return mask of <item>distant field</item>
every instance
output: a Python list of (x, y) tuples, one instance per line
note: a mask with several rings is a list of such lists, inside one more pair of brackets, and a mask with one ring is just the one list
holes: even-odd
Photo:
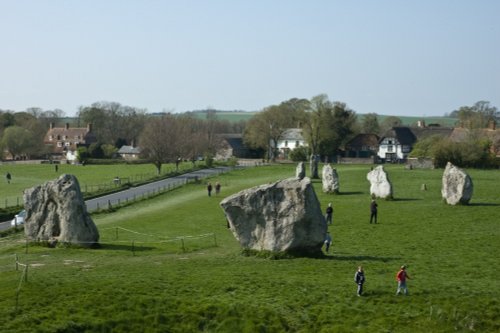
[[(246, 168), (213, 178), (222, 184), (221, 197), (207, 197), (204, 184), (191, 184), (164, 195), (119, 210), (115, 213), (93, 215), (101, 236), (102, 249), (93, 250), (30, 246), (27, 254), (21, 234), (14, 239), (0, 239), (0, 328), (1, 332), (67, 332), (395, 332), (499, 332), (500, 325), (497, 318), (500, 311), (500, 283), (497, 277), (497, 264), (500, 251), (500, 200), (496, 184), (500, 182), (499, 171), (469, 170), (475, 186), (471, 205), (454, 207), (443, 204), (440, 197), (442, 170), (406, 170), (400, 165), (386, 166), (394, 186), (395, 201), (379, 201), (379, 225), (369, 225), (369, 184), (365, 178), (370, 166), (337, 166), (341, 195), (327, 195), (321, 192), (321, 182), (313, 182), (323, 210), (330, 201), (334, 206), (334, 224), (328, 228), (333, 236), (332, 252), (323, 259), (304, 258), (273, 260), (242, 256), (237, 242), (230, 232), (219, 204), (223, 197), (245, 188), (289, 177), (295, 173), (295, 165)], [(408, 264), (410, 296), (395, 296), (395, 274), (401, 264)], [(358, 265), (364, 265), (367, 279), (365, 297), (357, 297), (353, 276)], [(28, 281), (22, 283), (22, 271), (15, 271), (14, 254), (18, 255), (21, 263), (29, 263)], [(428, 191), (420, 191), (423, 183), (427, 185)]]
[[(87, 166), (63, 164), (59, 165), (57, 173), (54, 165), (46, 164), (18, 164), (4, 163), (0, 165), (0, 174), (2, 178), (0, 184), (0, 208), (22, 204), (22, 197), (24, 189), (39, 185), (49, 180), (53, 180), (65, 173), (75, 175), (79, 181), (82, 192), (91, 192), (96, 190), (100, 187), (109, 186), (113, 186), (113, 178), (118, 177), (125, 181), (129, 180), (132, 182), (141, 181), (155, 177), (157, 175), (155, 167), (151, 164), (128, 164), (106, 165), (85, 165)], [(162, 174), (175, 171), (175, 164), (165, 164), (162, 168)], [(180, 163), (179, 169), (184, 170), (192, 167), (192, 162)], [(5, 176), (8, 171), (12, 176), (12, 180), (10, 184), (5, 181)]]

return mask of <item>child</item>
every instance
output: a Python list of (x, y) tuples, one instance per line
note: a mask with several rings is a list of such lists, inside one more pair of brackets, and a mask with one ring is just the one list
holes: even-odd
[(357, 291), (357, 295), (360, 296), (362, 295), (363, 291), (363, 285), (365, 281), (364, 271), (363, 270), (362, 266), (359, 266), (357, 271), (356, 272), (354, 277), (354, 281), (358, 286)]

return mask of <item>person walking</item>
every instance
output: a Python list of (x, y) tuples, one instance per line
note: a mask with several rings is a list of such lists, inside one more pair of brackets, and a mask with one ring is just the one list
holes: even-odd
[(396, 295), (398, 295), (402, 292), (406, 295), (408, 295), (408, 289), (406, 283), (406, 279), (410, 279), (410, 277), (406, 271), (406, 267), (404, 264), (397, 273), (396, 275), (396, 279), (398, 284)]
[(363, 285), (365, 281), (365, 277), (364, 272), (362, 266), (359, 266), (357, 271), (356, 272), (354, 277), (354, 281), (358, 286), (357, 290), (357, 294), (358, 296), (362, 296), (363, 290)]
[(207, 188), (209, 198), (211, 196), (212, 188), (212, 184), (209, 182), (208, 181)]
[(6, 177), (5, 175), (8, 184), (10, 184), (12, 177), (10, 173), (8, 171), (6, 175)]
[(327, 231), (324, 242), (325, 246), (326, 253), (329, 253), (330, 245), (331, 247), (332, 239), (330, 233)]
[(371, 214), (370, 217), (370, 224), (374, 221), (375, 225), (377, 222), (378, 205), (375, 200), (376, 199), (372, 199), (370, 206), (370, 210)]
[(215, 193), (217, 196), (220, 192), (221, 188), (221, 186), (219, 182), (216, 182), (215, 187)]
[(327, 224), (332, 224), (333, 213), (333, 209), (331, 201), (328, 205), (327, 209), (326, 207), (326, 212), (325, 219)]

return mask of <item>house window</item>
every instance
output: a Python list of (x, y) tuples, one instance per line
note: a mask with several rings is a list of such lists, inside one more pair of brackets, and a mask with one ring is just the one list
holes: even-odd
[(79, 134), (78, 136), (77, 134), (74, 138), (75, 140), (79, 140), (80, 138)]
[(63, 137), (63, 140), (67, 140), (68, 138), (67, 134), (66, 136), (65, 134)]
[(388, 145), (387, 147), (387, 151), (389, 152), (393, 152), (393, 146), (392, 145)]
[(65, 145), (66, 147), (71, 146), (71, 142), (65, 142)]
[(57, 147), (62, 147), (63, 145), (61, 141), (58, 141), (57, 143)]

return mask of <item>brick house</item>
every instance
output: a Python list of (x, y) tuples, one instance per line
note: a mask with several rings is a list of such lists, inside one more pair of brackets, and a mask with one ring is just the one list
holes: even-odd
[(76, 152), (78, 147), (87, 147), (91, 144), (97, 141), (95, 136), (92, 132), (92, 125), (88, 123), (87, 127), (80, 128), (70, 127), (68, 122), (64, 127), (55, 127), (52, 122), (44, 138), (44, 144), (52, 147), (52, 157), (56, 159), (65, 159), (69, 161), (74, 161), (76, 158)]

